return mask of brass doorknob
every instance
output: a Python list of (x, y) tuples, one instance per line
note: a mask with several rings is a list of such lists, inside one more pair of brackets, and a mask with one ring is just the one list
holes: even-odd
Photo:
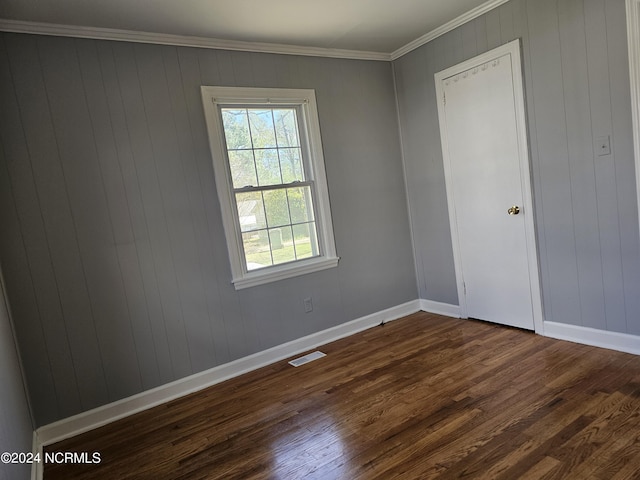
[(520, 212), (520, 207), (515, 205), (511, 207), (507, 210), (507, 211), (509, 215), (518, 215)]

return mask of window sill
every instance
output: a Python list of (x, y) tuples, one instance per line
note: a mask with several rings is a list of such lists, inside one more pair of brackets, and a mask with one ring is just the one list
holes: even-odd
[(336, 267), (340, 257), (322, 257), (279, 266), (269, 267), (258, 271), (246, 273), (244, 276), (234, 279), (233, 283), (236, 290), (243, 289), (293, 277), (315, 272)]

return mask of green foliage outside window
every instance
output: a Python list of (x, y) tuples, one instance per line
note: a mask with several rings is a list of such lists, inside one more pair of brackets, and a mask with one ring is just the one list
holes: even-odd
[[(295, 182), (305, 182), (302, 153), (298, 131), (296, 108), (222, 108), (222, 115), (229, 165), (241, 227), (246, 264), (249, 270), (310, 257), (318, 255), (311, 189), (309, 185), (290, 185)], [(275, 187), (264, 190), (253, 190), (254, 187)]]

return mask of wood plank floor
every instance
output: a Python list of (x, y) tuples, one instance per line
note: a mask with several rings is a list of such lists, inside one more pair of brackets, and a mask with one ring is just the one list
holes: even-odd
[(640, 478), (640, 356), (569, 343), (483, 322), (450, 319), (421, 312), (321, 347), (328, 356), (294, 369), (284, 361), (48, 447), (47, 451), (101, 452), (100, 465), (46, 465), (44, 479), (152, 479), (156, 480), (243, 479), (425, 479), (436, 478), (621, 480)]

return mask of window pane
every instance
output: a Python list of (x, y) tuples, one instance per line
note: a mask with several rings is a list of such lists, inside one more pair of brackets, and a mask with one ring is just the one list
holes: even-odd
[(269, 240), (269, 236), (266, 230), (260, 230), (255, 232), (243, 233), (242, 237), (247, 267), (249, 271), (273, 265)]
[(274, 109), (273, 111), (278, 147), (298, 147), (300, 144), (297, 126), (296, 109)]
[(233, 186), (235, 188), (241, 188), (247, 186), (257, 186), (257, 181), (256, 172), (252, 150), (230, 150), (228, 153)]
[(250, 192), (246, 193), (236, 193), (236, 201), (241, 231), (244, 232), (267, 228), (262, 197), (261, 192)]
[(256, 150), (254, 151), (258, 176), (258, 184), (261, 186), (278, 184), (282, 183), (280, 168), (277, 149), (268, 149), (264, 150)]
[(263, 192), (264, 201), (266, 213), (267, 223), (268, 227), (276, 227), (291, 224), (287, 202), (287, 195), (285, 189), (280, 189), (278, 190), (272, 190)]
[(315, 96), (313, 90), (202, 86), (203, 104), (214, 170), (219, 185), (218, 194), (230, 264), (233, 284), (237, 290), (334, 266), (338, 263), (333, 235)]
[(264, 110), (250, 109), (249, 112), (249, 118), (251, 130), (251, 136), (253, 143), (253, 148), (273, 148), (277, 147), (272, 113), (271, 109)]
[(317, 240), (315, 228), (315, 223), (306, 223), (293, 226), (293, 233), (297, 259), (307, 258), (319, 255), (317, 244)]
[(232, 109), (222, 108), (222, 116), (226, 141), (228, 150), (235, 149), (251, 149), (251, 143), (247, 113), (247, 109)]
[(305, 181), (302, 165), (301, 148), (281, 148), (278, 152), (279, 154), (283, 179), (283, 183), (290, 183), (296, 181)]
[(287, 194), (291, 219), (291, 223), (299, 223), (308, 222), (314, 220), (313, 215), (313, 211), (311, 197), (311, 191), (310, 186), (306, 186), (302, 187), (287, 188)]
[(269, 230), (269, 234), (271, 243), (273, 262), (275, 264), (290, 262), (296, 260), (295, 252), (292, 240), (292, 231), (290, 226), (287, 227), (277, 228)]

